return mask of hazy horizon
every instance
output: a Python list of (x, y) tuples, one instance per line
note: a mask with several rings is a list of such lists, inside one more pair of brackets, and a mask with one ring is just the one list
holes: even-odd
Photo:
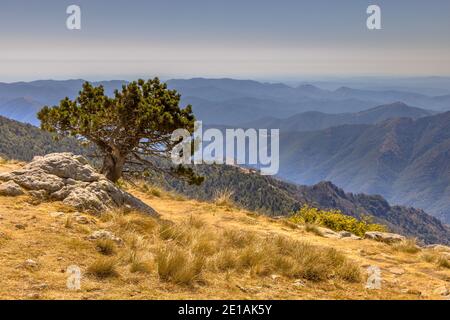
[[(366, 7), (375, 2), (367, 0), (339, 2), (328, 0), (310, 2), (287, 0), (280, 2), (251, 0), (243, 2), (235, 0), (217, 1), (198, 0), (189, 2), (180, 0), (156, 1), (130, 0), (125, 4), (114, 1), (74, 1), (48, 0), (30, 3), (24, 0), (2, 1), (0, 15), (0, 37), (2, 44), (0, 55), (0, 81), (15, 81), (52, 78), (57, 80), (71, 78), (98, 79), (130, 79), (157, 75), (164, 79), (193, 77), (254, 79), (293, 80), (304, 77), (349, 76), (450, 76), (450, 44), (448, 40), (450, 2), (445, 0), (423, 1), (377, 1), (382, 13), (382, 30), (368, 30), (366, 26)], [(66, 27), (66, 7), (72, 4), (80, 5), (82, 12), (82, 29), (69, 31)]]

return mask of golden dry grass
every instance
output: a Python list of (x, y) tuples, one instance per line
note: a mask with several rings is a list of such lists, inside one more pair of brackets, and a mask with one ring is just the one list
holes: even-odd
[[(158, 196), (139, 187), (128, 189), (158, 211), (162, 218), (158, 220), (137, 212), (118, 210), (96, 217), (89, 217), (90, 224), (80, 225), (72, 218), (73, 210), (57, 202), (34, 204), (25, 196), (16, 198), (0, 197), (0, 272), (1, 276), (0, 296), (4, 299), (277, 299), (443, 299), (433, 292), (437, 287), (448, 286), (450, 271), (442, 260), (447, 257), (432, 249), (424, 249), (417, 253), (369, 240), (337, 240), (318, 236), (301, 228), (288, 227), (285, 222), (254, 214), (237, 208), (189, 200), (161, 192)], [(368, 266), (378, 266), (382, 273), (382, 290), (365, 290)], [(67, 288), (67, 269), (74, 265), (82, 269), (81, 289), (75, 292)], [(90, 241), (87, 236), (95, 230), (109, 230), (124, 241), (121, 245), (108, 241)], [(36, 267), (28, 268), (23, 267), (28, 258), (36, 262)], [(393, 267), (405, 269), (401, 275), (390, 272)], [(65, 213), (61, 216), (55, 217), (49, 214), (56, 211)], [(16, 229), (17, 224), (25, 225), (25, 229)]]

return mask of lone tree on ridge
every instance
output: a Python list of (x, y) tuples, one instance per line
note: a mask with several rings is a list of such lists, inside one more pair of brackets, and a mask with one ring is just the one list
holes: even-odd
[[(141, 173), (150, 168), (158, 170), (166, 170), (157, 164), (157, 157), (169, 158), (171, 149), (179, 142), (170, 140), (172, 132), (177, 129), (185, 129), (193, 133), (195, 119), (190, 104), (183, 109), (179, 107), (181, 95), (174, 90), (169, 90), (166, 84), (161, 82), (158, 78), (146, 81), (142, 80), (135, 81), (123, 86), (121, 91), (116, 90), (113, 98), (105, 95), (103, 86), (94, 87), (88, 82), (84, 83), (78, 97), (73, 101), (66, 97), (58, 106), (51, 107), (45, 106), (38, 114), (42, 129), (63, 136), (72, 136), (82, 141), (94, 143), (103, 161), (101, 172), (110, 180), (115, 183), (126, 173), (137, 169)], [(196, 176), (191, 168), (180, 166), (166, 171), (175, 176), (186, 179), (191, 183), (200, 184), (204, 178)]]

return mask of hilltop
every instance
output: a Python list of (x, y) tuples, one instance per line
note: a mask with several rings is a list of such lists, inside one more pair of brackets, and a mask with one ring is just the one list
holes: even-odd
[[(417, 238), (428, 243), (450, 243), (450, 230), (437, 219), (430, 216), (421, 210), (406, 207), (392, 206), (383, 197), (360, 194), (347, 193), (333, 184), (324, 182), (311, 186), (301, 186), (258, 174), (244, 168), (228, 166), (199, 165), (195, 169), (198, 173), (206, 178), (201, 186), (192, 186), (179, 181), (168, 175), (164, 175), (160, 172), (154, 172), (149, 180), (169, 190), (173, 190), (191, 198), (204, 201), (211, 201), (217, 193), (226, 190), (232, 192), (233, 201), (245, 208), (270, 216), (287, 215), (297, 210), (307, 203), (323, 209), (338, 209), (348, 214), (359, 218), (363, 215), (371, 216), (378, 222), (388, 226), (392, 231)], [(29, 161), (35, 156), (43, 155), (54, 152), (64, 152), (68, 151), (78, 154), (89, 155), (92, 150), (81, 147), (74, 139), (65, 139), (56, 141), (52, 135), (30, 125), (0, 117), (0, 155), (6, 158), (24, 161)]]
[[(124, 185), (123, 188), (158, 212), (159, 218), (133, 210), (114, 209), (93, 215), (58, 201), (40, 201), (26, 194), (16, 197), (0, 196), (0, 257), (3, 262), (0, 268), (2, 284), (0, 295), (6, 299), (237, 299), (444, 299), (448, 294), (449, 268), (443, 261), (448, 258), (448, 247), (418, 248), (410, 244), (391, 245), (371, 240), (338, 239), (325, 237), (318, 228), (260, 215), (235, 205), (227, 197), (211, 202), (191, 200), (141, 182), (133, 185)], [(368, 266), (375, 266), (381, 268), (382, 290), (365, 289)], [(74, 265), (81, 270), (81, 288), (77, 291), (67, 290), (67, 280)], [(15, 162), (2, 162), (0, 172), (7, 173), (21, 168), (23, 164)]]

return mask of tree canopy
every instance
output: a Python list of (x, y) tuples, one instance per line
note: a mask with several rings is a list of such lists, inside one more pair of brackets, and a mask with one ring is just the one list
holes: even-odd
[[(185, 129), (189, 132), (193, 133), (195, 119), (190, 104), (184, 108), (179, 107), (181, 95), (177, 91), (168, 89), (166, 84), (161, 82), (157, 77), (148, 81), (138, 80), (122, 86), (122, 91), (116, 90), (113, 97), (107, 97), (102, 86), (95, 87), (86, 81), (76, 100), (71, 100), (67, 97), (57, 106), (50, 107), (46, 106), (38, 113), (38, 118), (41, 122), (41, 129), (57, 133), (62, 136), (73, 136), (82, 141), (95, 144), (98, 154), (103, 160), (101, 172), (114, 183), (127, 173), (145, 172), (145, 166), (153, 169), (158, 165), (158, 161), (152, 161), (159, 157), (170, 158), (170, 152), (178, 142), (171, 139), (172, 132), (177, 129)], [(187, 179), (192, 183), (199, 184), (203, 179), (195, 175), (191, 168), (179, 167), (169, 169), (172, 174)]]

